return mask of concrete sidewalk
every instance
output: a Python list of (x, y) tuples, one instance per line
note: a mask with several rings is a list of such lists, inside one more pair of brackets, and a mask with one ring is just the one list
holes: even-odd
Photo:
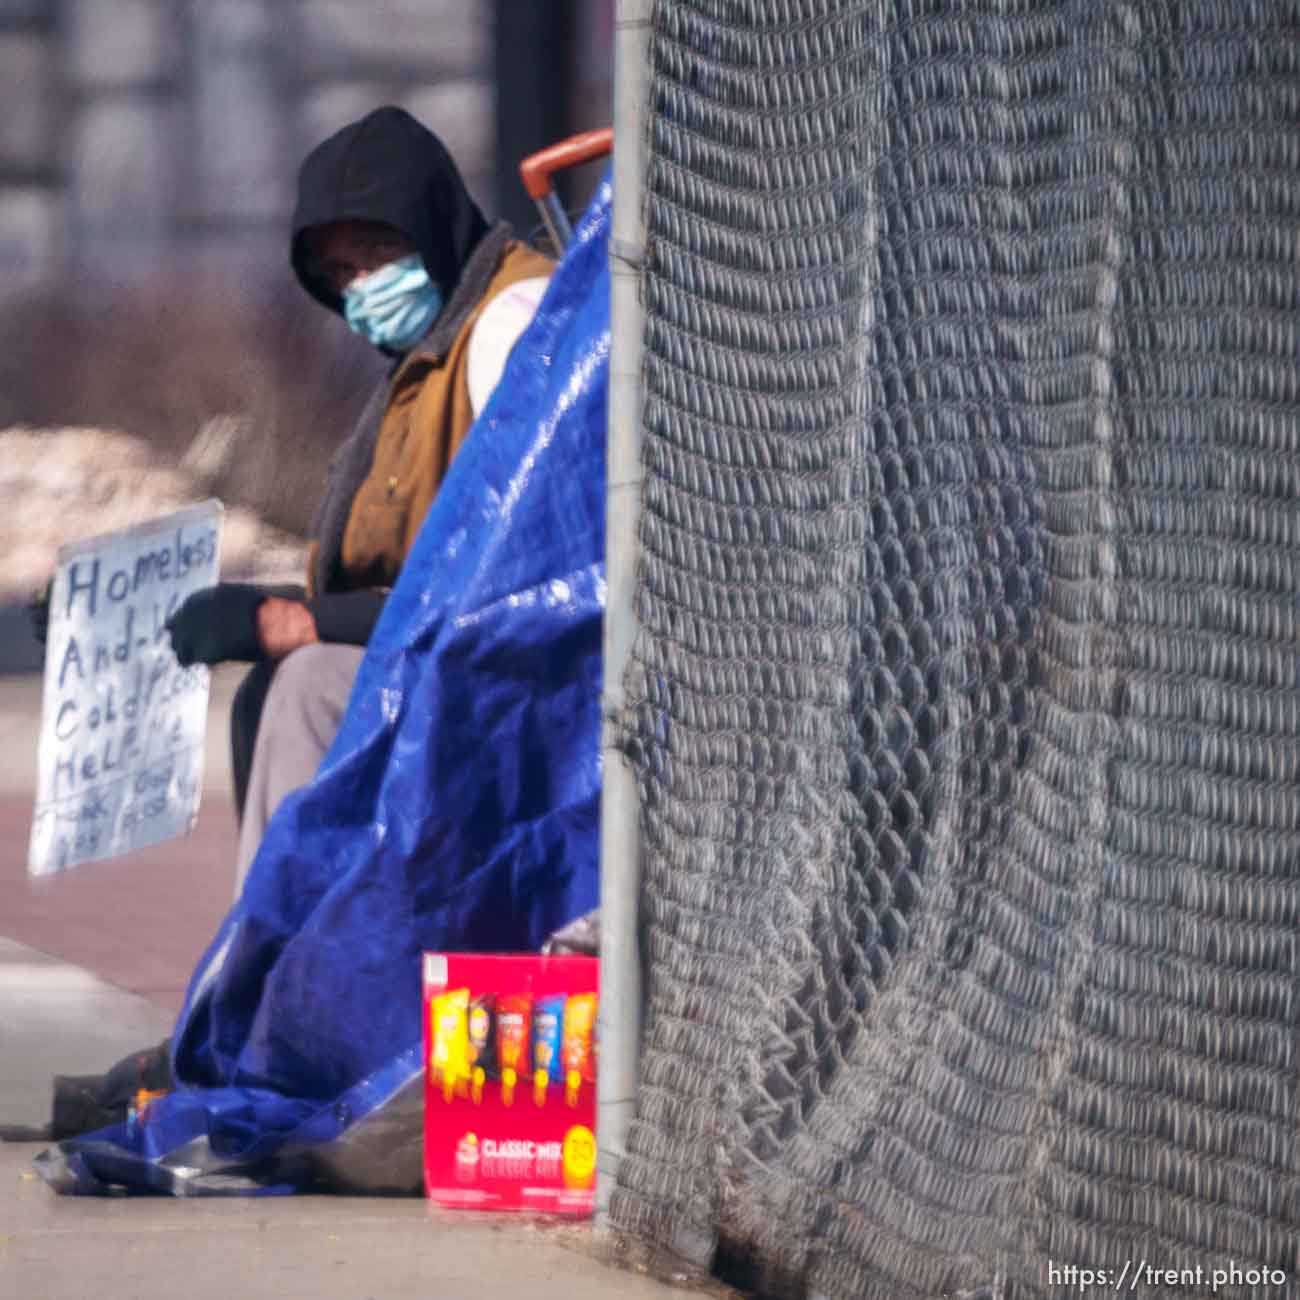
[[(109, 1300), (266, 1300), (311, 1296), (315, 1300), (427, 1300), (431, 1297), (462, 1297), (469, 1300), (586, 1300), (616, 1296), (642, 1300), (673, 1294), (671, 1289), (640, 1276), (609, 1270), (586, 1253), (586, 1229), (436, 1213), (419, 1200), (321, 1197), (203, 1199), (57, 1198), (29, 1168), (40, 1145), (0, 1145), (0, 1296), (36, 1300), (83, 1300), (91, 1294)], [(50, 1077), (57, 1072), (98, 1071), (109, 1061), (163, 1036), (170, 1018), (149, 1003), (12, 941), (0, 940), (0, 1112), (8, 1123), (41, 1123), (48, 1115)]]
[[(595, 1300), (599, 1297), (664, 1298), (677, 1292), (643, 1276), (608, 1269), (593, 1258), (588, 1228), (433, 1212), (419, 1199), (320, 1197), (201, 1199), (56, 1197), (29, 1167), (42, 1145), (0, 1144), (0, 1297), (16, 1300), (230, 1300), (434, 1300)], [(48, 1122), (53, 1075), (99, 1072), (132, 1050), (157, 1042), (168, 1033), (189, 973), (230, 902), (234, 838), (224, 754), (225, 714), (234, 676), (216, 682), (204, 809), (196, 834), (117, 862), (92, 864), (35, 886), (25, 875), (40, 685), (36, 678), (0, 677), (0, 1123), (36, 1125)]]

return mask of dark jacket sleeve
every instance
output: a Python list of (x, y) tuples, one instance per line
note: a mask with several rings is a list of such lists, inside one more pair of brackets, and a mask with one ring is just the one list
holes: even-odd
[(388, 595), (388, 589), (369, 588), (352, 591), (320, 594), (305, 603), (314, 617), (318, 638), (323, 642), (365, 646), (377, 622)]

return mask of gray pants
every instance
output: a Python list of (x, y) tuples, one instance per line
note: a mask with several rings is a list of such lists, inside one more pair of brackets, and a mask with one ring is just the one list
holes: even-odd
[(338, 730), (364, 650), (355, 646), (315, 643), (292, 652), (276, 668), (260, 717), (241, 822), (236, 877), (237, 897), (268, 823), (284, 796), (310, 782)]

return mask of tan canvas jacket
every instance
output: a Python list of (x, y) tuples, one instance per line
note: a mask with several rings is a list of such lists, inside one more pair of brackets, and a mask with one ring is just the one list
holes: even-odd
[(454, 455), (459, 450), (473, 422), (467, 379), (469, 339), (480, 314), (493, 298), (519, 280), (550, 275), (554, 263), (528, 246), (513, 240), (507, 244), (486, 289), (442, 356), (418, 349), (406, 358), (393, 376), (370, 471), (354, 497), (342, 540), (341, 561), (343, 588), (392, 586)]

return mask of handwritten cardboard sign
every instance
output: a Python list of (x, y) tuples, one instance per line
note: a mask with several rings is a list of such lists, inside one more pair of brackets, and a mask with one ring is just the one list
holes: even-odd
[(164, 624), (188, 595), (217, 581), (223, 506), (212, 499), (148, 523), (65, 546), (60, 551), (51, 596), (45, 668), (36, 801), (29, 853), (29, 874), (40, 877), (86, 862), (109, 858), (186, 833), (193, 826), (200, 800), (210, 672), (201, 665), (182, 670), (174, 656)]

